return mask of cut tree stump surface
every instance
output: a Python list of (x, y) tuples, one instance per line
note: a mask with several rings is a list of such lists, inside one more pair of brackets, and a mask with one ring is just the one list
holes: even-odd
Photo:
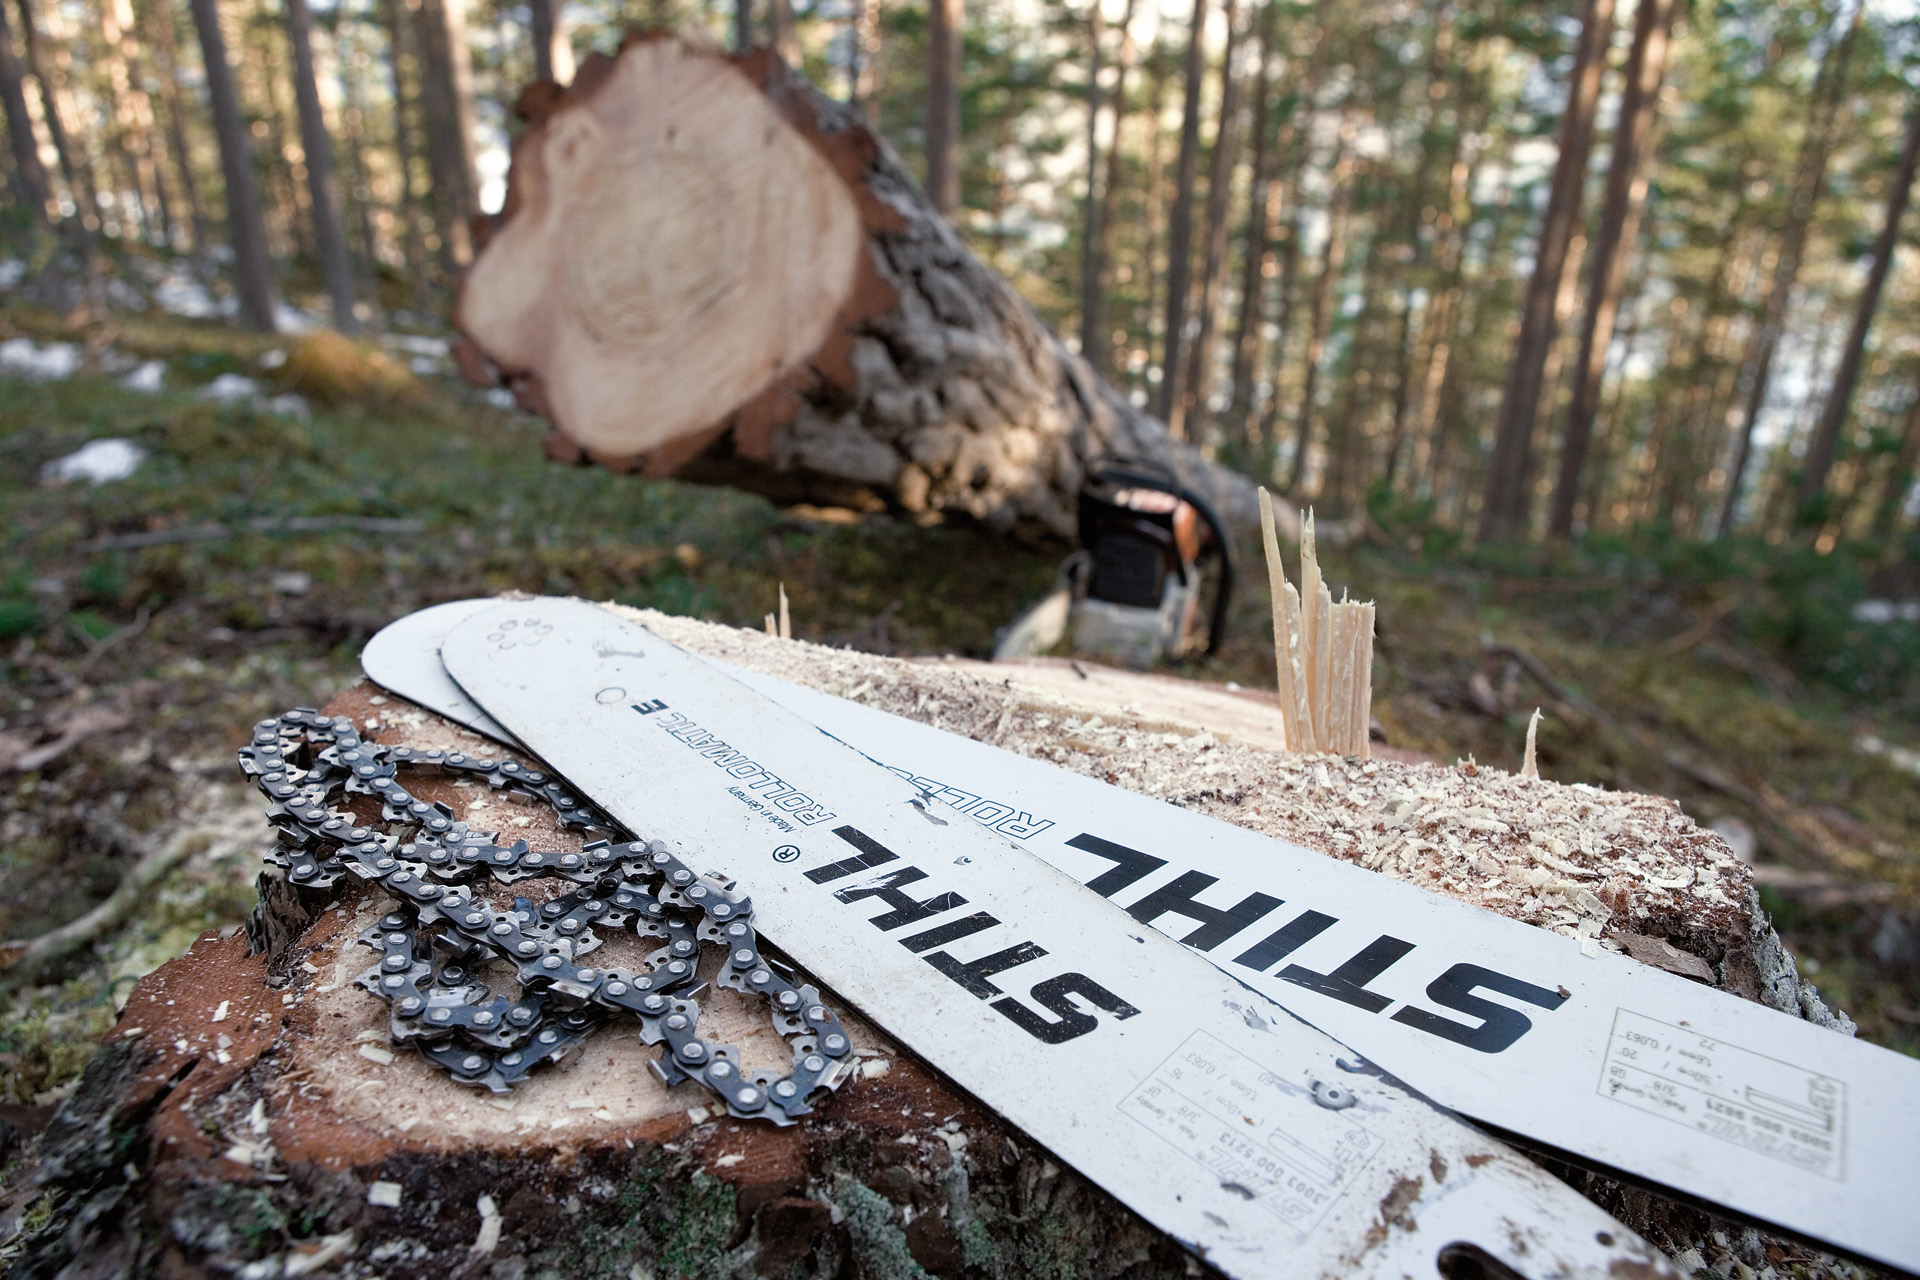
[[(632, 1024), (615, 1024), (502, 1099), (463, 1088), (387, 1037), (387, 1006), (351, 984), (376, 958), (355, 936), (387, 909), (382, 894), (345, 881), (328, 891), (296, 891), (275, 872), (263, 876), (255, 954), (244, 936), (211, 934), (139, 983), (81, 1083), (9, 1178), (0, 1217), (15, 1276), (480, 1277), (841, 1277), (1189, 1277), (1202, 1264), (946, 1083), (827, 991), (863, 1063), (851, 1083), (792, 1129), (717, 1117), (704, 1090), (660, 1085)], [(1755, 909), (1744, 869), (1668, 802), (1436, 765), (1284, 756), (1229, 740), (1164, 709), (1131, 711), (1110, 689), (1084, 703), (997, 666), (874, 658), (656, 614), (628, 612), (678, 644), (1070, 767), (1565, 931), (1587, 928), (1634, 956), (1704, 969), (1718, 985), (1831, 1022)], [(1555, 1170), (1686, 1265), (1846, 1275), (1833, 1260), (1579, 1170)], [(579, 845), (542, 807), (513, 805), (484, 787), (413, 772), (408, 789), (471, 822), (558, 851)], [(363, 684), (331, 703), (379, 742), (497, 752), (469, 732)], [(773, 1064), (786, 1053), (756, 1004), (711, 987), (702, 1007), (714, 1034)], [(1549, 846), (1561, 818), (1607, 834), (1597, 849)], [(486, 890), (496, 901), (550, 896), (558, 886), (536, 879)], [(639, 943), (604, 929), (609, 960), (634, 962)], [(1536, 848), (1569, 868), (1541, 879)], [(1591, 884), (1605, 916), (1566, 886)]]

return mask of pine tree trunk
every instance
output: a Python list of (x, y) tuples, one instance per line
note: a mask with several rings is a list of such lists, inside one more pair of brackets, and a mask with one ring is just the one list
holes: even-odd
[(1176, 440), (1182, 436), (1173, 421), (1183, 402), (1185, 332), (1191, 269), (1194, 191), (1198, 169), (1201, 93), (1205, 68), (1204, 39), (1208, 10), (1207, 0), (1194, 0), (1183, 74), (1184, 92), (1180, 140), (1170, 215), (1161, 378), (1157, 403), (1160, 415), (1169, 422)]
[(1241, 84), (1234, 67), (1241, 31), (1239, 0), (1225, 0), (1226, 42), (1221, 65), (1221, 99), (1214, 143), (1210, 155), (1203, 264), (1197, 292), (1197, 329), (1188, 357), (1188, 368), (1176, 412), (1167, 425), (1178, 438), (1206, 437), (1220, 302), (1228, 250), (1228, 211), (1237, 156)]
[(530, 0), (530, 34), (534, 60), (534, 78), (536, 82), (564, 83), (571, 80), (574, 68), (571, 48), (560, 21), (561, 0)]
[[(828, 100), (765, 50), (734, 60), (666, 38), (632, 38), (615, 59), (596, 58), (517, 141), (506, 206), (462, 287), (456, 319), (523, 402), (558, 427), (557, 456), (753, 489), (782, 501), (900, 512), (925, 521), (961, 515), (1000, 529), (1021, 524), (1070, 535), (1086, 466), (1101, 454), (1127, 455), (1170, 468), (1233, 520), (1254, 518), (1251, 485), (1183, 448), (1061, 344), (1005, 282), (981, 265), (852, 108)], [(673, 142), (634, 124), (639, 102), (676, 105)]]
[(1621, 296), (1647, 190), (1651, 146), (1672, 27), (1681, 0), (1640, 0), (1609, 167), (1601, 221), (1592, 263), (1586, 316), (1575, 366), (1573, 395), (1562, 439), (1560, 468), (1549, 518), (1549, 535), (1563, 540), (1572, 534), (1580, 485)]
[(798, 41), (792, 0), (768, 0), (768, 14), (769, 34), (771, 46), (789, 66), (796, 68), (801, 66), (802, 56)]
[(1303, 490), (1307, 476), (1309, 455), (1313, 441), (1319, 379), (1332, 319), (1333, 289), (1345, 265), (1347, 222), (1351, 204), (1350, 179), (1353, 161), (1346, 148), (1351, 139), (1351, 122), (1343, 124), (1332, 179), (1332, 203), (1327, 215), (1328, 228), (1310, 305), (1307, 348), (1303, 368), (1302, 386), (1296, 421), (1295, 448), (1287, 491), (1297, 497)]
[(142, 19), (148, 45), (153, 49), (160, 92), (160, 107), (165, 113), (167, 145), (183, 195), (187, 203), (192, 229), (192, 253), (203, 258), (214, 239), (212, 224), (194, 169), (185, 125), (173, 9), (165, 0), (147, 0)]
[(46, 172), (41, 163), (27, 103), (21, 66), (14, 52), (11, 25), (0, 3), (0, 105), (5, 109), (13, 166), (10, 177), (15, 201), (31, 212), (35, 222), (44, 226), (48, 224), (49, 187)]
[(1824, 490), (1860, 371), (1865, 346), (1898, 245), (1899, 227), (1910, 199), (1911, 190), (1920, 161), (1920, 99), (1910, 108), (1907, 134), (1899, 165), (1890, 185), (1882, 228), (1873, 250), (1873, 263), (1861, 294), (1850, 333), (1822, 414), (1807, 448), (1797, 498), (1802, 517), (1808, 516)]
[(440, 252), (447, 274), (454, 275), (471, 263), (474, 251), (471, 223), (479, 211), (474, 152), (474, 115), (471, 56), (466, 33), (465, 0), (421, 0), (415, 13), (420, 74), (420, 95)]
[(335, 329), (343, 333), (355, 333), (359, 326), (354, 310), (353, 271), (341, 223), (339, 192), (334, 170), (332, 144), (319, 99), (312, 43), (312, 21), (305, 0), (284, 0), (289, 37), (293, 53), (294, 86), (310, 197), (310, 212), (322, 277), (330, 298)]
[[(1103, 289), (1099, 259), (1100, 159), (1098, 133), (1102, 96), (1100, 81), (1103, 65), (1104, 17), (1100, 0), (1090, 0), (1088, 18), (1088, 66), (1085, 98), (1087, 170), (1083, 212), (1079, 346), (1081, 355), (1095, 362), (1094, 351), (1103, 322), (1098, 297)], [(1113, 145), (1117, 151), (1120, 140), (1116, 129)]]
[(1823, 192), (1840, 106), (1844, 97), (1848, 62), (1864, 21), (1864, 0), (1859, 0), (1845, 35), (1828, 49), (1812, 94), (1807, 128), (1796, 166), (1796, 175), (1775, 269), (1764, 297), (1761, 317), (1749, 340), (1735, 387), (1743, 400), (1733, 432), (1732, 457), (1714, 536), (1723, 538), (1732, 530), (1751, 457), (1753, 434), (1768, 391), (1771, 369), (1791, 294), (1796, 282), (1814, 211)]
[(1534, 269), (1524, 301), (1519, 332), (1506, 381), (1480, 514), (1479, 537), (1483, 543), (1511, 538), (1524, 531), (1533, 438), (1545, 380), (1545, 368), (1559, 334), (1556, 311), (1568, 247), (1578, 229), (1596, 106), (1613, 24), (1614, 0), (1584, 0), (1581, 29), (1575, 48), (1549, 199), (1536, 241)]
[(216, 0), (191, 0), (191, 11), (202, 48), (208, 94), (220, 151), (226, 191), (228, 236), (233, 255), (233, 282), (243, 324), (263, 332), (276, 331), (275, 304), (263, 219), (254, 178), (252, 146), (241, 113), (232, 69), (227, 56)]
[(961, 49), (964, 20), (964, 0), (928, 0), (928, 93), (925, 128), (927, 192), (939, 214), (951, 220), (959, 208), (961, 199), (960, 162), (960, 91)]
[(82, 226), (89, 231), (98, 230), (101, 225), (97, 196), (85, 155), (77, 150), (66, 127), (58, 89), (50, 74), (42, 53), (38, 20), (31, 0), (17, 0), (26, 70), (30, 71), (39, 89), (43, 118), (55, 150), (57, 160)]
[(1275, 264), (1274, 235), (1281, 210), (1279, 197), (1284, 188), (1273, 180), (1273, 156), (1286, 148), (1290, 136), (1274, 139), (1271, 119), (1274, 4), (1263, 4), (1259, 18), (1259, 43), (1250, 116), (1253, 129), (1250, 186), (1244, 230), (1239, 305), (1234, 331), (1228, 440), (1243, 457), (1250, 443), (1255, 413), (1255, 385), (1262, 354), (1268, 280)]
[(411, 31), (403, 16), (402, 0), (382, 0), (382, 19), (388, 34), (388, 63), (391, 79), (393, 142), (399, 189), (398, 217), (402, 228), (402, 251), (412, 285), (414, 307), (424, 313), (429, 307), (428, 262), (421, 225), (421, 202), (415, 183), (415, 158), (419, 153), (408, 117), (413, 95), (408, 94), (404, 66)]

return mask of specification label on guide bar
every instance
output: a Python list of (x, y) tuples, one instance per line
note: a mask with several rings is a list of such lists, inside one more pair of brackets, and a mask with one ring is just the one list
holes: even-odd
[(1614, 1100), (1669, 1119), (1762, 1154), (1837, 1180), (1843, 1179), (1847, 1086), (1837, 1079), (1622, 1009), (1616, 1015), (1598, 1091)]
[(1206, 1033), (1196, 1032), (1120, 1105), (1120, 1109), (1217, 1176), (1223, 1186), (1266, 1208), (1304, 1237), (1318, 1225), (1356, 1172), (1372, 1158), (1383, 1142), (1344, 1112), (1319, 1105), (1306, 1087), (1280, 1077)]

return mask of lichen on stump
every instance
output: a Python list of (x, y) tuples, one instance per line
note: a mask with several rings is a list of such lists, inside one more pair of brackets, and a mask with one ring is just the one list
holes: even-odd
[(515, 144), (506, 200), (462, 286), (456, 310), (468, 376), (505, 385), (557, 429), (548, 451), (566, 459), (747, 488), (783, 501), (900, 511), (928, 520), (959, 513), (999, 528), (1023, 524), (1070, 536), (1087, 464), (1105, 454), (1162, 464), (1236, 522), (1254, 518), (1251, 483), (1179, 443), (1054, 336), (1008, 283), (975, 258), (920, 191), (897, 156), (848, 106), (830, 100), (766, 49), (734, 57), (658, 35), (629, 37), (615, 57), (592, 57), (565, 91), (537, 85), (520, 103), (529, 126)]

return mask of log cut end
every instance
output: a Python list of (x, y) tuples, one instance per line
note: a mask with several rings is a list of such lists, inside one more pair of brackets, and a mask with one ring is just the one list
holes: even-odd
[(571, 93), (514, 148), (514, 207), (465, 282), (459, 304), (459, 323), (504, 367), (538, 383), (542, 411), (581, 447), (608, 458), (640, 455), (725, 420), (764, 387), (781, 381), (826, 345), (854, 288), (864, 238), (861, 217), (845, 182), (750, 78), (750, 65), (695, 53), (675, 39), (643, 39)]
[(567, 90), (530, 92), (519, 105), (530, 126), (514, 147), (507, 199), (463, 285), (456, 312), (468, 374), (504, 385), (557, 429), (548, 451), (557, 458), (746, 488), (783, 502), (900, 512), (932, 521), (957, 513), (999, 528), (1021, 523), (1071, 537), (1079, 489), (1091, 463), (1112, 456), (1167, 469), (1236, 524), (1252, 520), (1252, 485), (1181, 444), (1071, 353), (1006, 283), (972, 256), (888, 147), (850, 109), (825, 97), (767, 50), (732, 58), (673, 37), (631, 36), (616, 56), (592, 58)]

